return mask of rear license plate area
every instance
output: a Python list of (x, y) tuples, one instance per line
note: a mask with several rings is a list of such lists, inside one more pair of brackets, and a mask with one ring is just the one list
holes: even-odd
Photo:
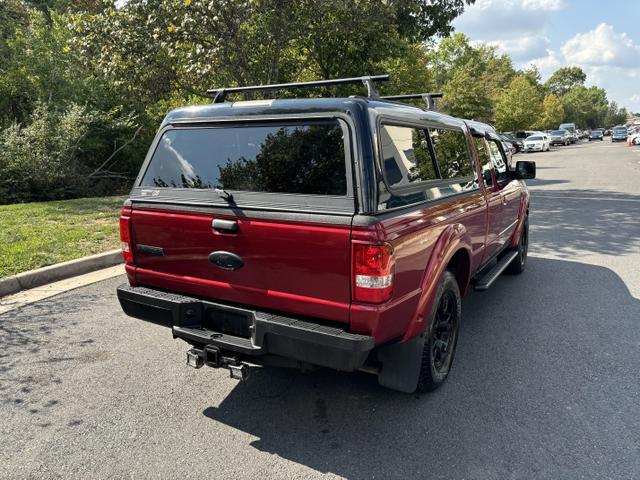
[(251, 328), (253, 324), (253, 315), (249, 312), (245, 312), (225, 310), (211, 306), (205, 309), (202, 326), (204, 329), (239, 337), (247, 338), (251, 338)]

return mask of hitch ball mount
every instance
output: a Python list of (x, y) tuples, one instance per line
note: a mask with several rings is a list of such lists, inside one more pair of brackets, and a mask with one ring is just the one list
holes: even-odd
[(240, 361), (237, 357), (222, 355), (219, 348), (212, 346), (207, 346), (203, 349), (191, 348), (187, 353), (187, 365), (194, 368), (198, 369), (206, 365), (215, 368), (224, 368), (228, 369), (230, 373), (230, 377), (237, 380), (244, 381), (248, 378), (248, 366)]

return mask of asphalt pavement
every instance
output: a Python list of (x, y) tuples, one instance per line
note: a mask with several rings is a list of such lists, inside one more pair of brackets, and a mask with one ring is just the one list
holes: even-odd
[(186, 344), (172, 339), (168, 329), (128, 318), (120, 311), (114, 288), (125, 280), (120, 276), (43, 300), (0, 315), (0, 478), (212, 478), (489, 479), (640, 478), (640, 150), (604, 140), (514, 157), (537, 161), (539, 179), (532, 181), (530, 256), (526, 272), (520, 276), (504, 276), (486, 293), (471, 292), (463, 302), (463, 321), (455, 362), (448, 382), (439, 390), (429, 395), (408, 395), (382, 389), (372, 375), (319, 371), (308, 373), (275, 369), (255, 369), (245, 384), (229, 379), (226, 371), (209, 369), (193, 370), (185, 365)]

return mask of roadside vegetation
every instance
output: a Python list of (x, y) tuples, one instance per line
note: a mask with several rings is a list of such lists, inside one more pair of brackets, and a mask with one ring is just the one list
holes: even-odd
[(71, 200), (29, 203), (0, 206), (0, 278), (37, 268), (113, 249), (119, 247), (118, 219), (124, 198), (119, 196), (96, 198), (80, 198)]
[[(160, 120), (172, 107), (211, 102), (205, 91), (209, 87), (274, 83), (389, 73), (393, 81), (380, 86), (383, 94), (444, 91), (440, 109), (454, 115), (494, 123), (499, 130), (556, 128), (563, 121), (571, 121), (584, 128), (618, 124), (626, 119), (628, 113), (607, 99), (604, 89), (585, 86), (586, 75), (578, 67), (562, 68), (543, 84), (535, 67), (523, 71), (514, 67), (511, 59), (491, 46), (473, 44), (462, 34), (452, 32), (451, 22), (475, 0), (295, 0), (157, 0), (118, 2), (111, 0), (1, 0), (0, 9), (0, 204), (119, 194), (129, 190)], [(363, 93), (358, 87), (338, 87), (330, 90), (333, 95)], [(318, 95), (329, 93), (315, 90), (301, 94)]]

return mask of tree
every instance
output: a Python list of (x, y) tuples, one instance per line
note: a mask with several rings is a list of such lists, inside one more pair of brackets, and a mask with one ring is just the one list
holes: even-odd
[(539, 118), (542, 112), (542, 101), (536, 87), (532, 85), (528, 79), (521, 75), (519, 75), (512, 80), (508, 88), (500, 98), (496, 106), (494, 119), (497, 128), (502, 131), (514, 131), (529, 128)]
[(519, 72), (518, 73), (523, 76), (527, 80), (528, 80), (530, 84), (540, 90), (540, 86), (541, 76), (540, 72), (537, 66), (534, 64)]
[(161, 95), (176, 89), (188, 94), (201, 94), (212, 86), (261, 84), (380, 73), (380, 66), (411, 51), (411, 45), (436, 34), (445, 34), (451, 30), (446, 25), (473, 0), (441, 0), (434, 2), (423, 0), (300, 0), (293, 2), (286, 0), (215, 0), (194, 2), (182, 0), (148, 0), (144, 2), (128, 2), (118, 8), (109, 8), (97, 13), (86, 12), (74, 15), (74, 25), (77, 31), (76, 44), (83, 58), (117, 81), (124, 82), (144, 95), (153, 90)]
[[(434, 90), (434, 86), (433, 71), (428, 67), (426, 54), (422, 45), (418, 44), (410, 44), (402, 48), (401, 53), (395, 56), (382, 60), (379, 64), (379, 71), (388, 73), (391, 81), (380, 84), (380, 89), (381, 93), (391, 95), (405, 93), (414, 93), (429, 92)], [(421, 99), (418, 104), (424, 107), (424, 103)]]
[(442, 89), (445, 94), (442, 104), (447, 112), (451, 114), (488, 121), (493, 118), (493, 108), (499, 98), (508, 87), (515, 73), (511, 60), (507, 55), (498, 55), (496, 47), (485, 45), (473, 46), (465, 35), (458, 33), (443, 40), (437, 45), (428, 50), (427, 55), (434, 77), (436, 89)]
[(472, 68), (468, 69), (461, 69), (455, 72), (452, 78), (448, 81), (443, 90), (444, 96), (442, 102), (442, 109), (446, 112), (454, 116), (485, 121), (489, 121), (491, 117), (491, 110), (492, 104), (485, 84), (472, 74)]
[(430, 49), (427, 54), (429, 64), (434, 73), (435, 84), (436, 88), (442, 88), (451, 79), (455, 72), (467, 66), (473, 66), (475, 73), (479, 74), (482, 67), (478, 53), (471, 45), (468, 37), (460, 32), (450, 37), (444, 39), (437, 45)]
[(588, 88), (582, 85), (578, 85), (569, 90), (562, 98), (565, 111), (565, 121), (569, 122), (573, 122), (581, 128), (597, 128), (603, 125), (609, 106), (606, 96), (605, 90), (595, 86)]
[(609, 105), (605, 118), (603, 126), (609, 127), (617, 125), (626, 123), (630, 115), (626, 108), (619, 108), (616, 102), (612, 101)]
[(401, 36), (415, 41), (425, 41), (434, 36), (448, 37), (453, 30), (451, 23), (454, 19), (463, 13), (466, 6), (475, 4), (475, 0), (396, 0), (391, 3), (395, 6), (398, 29)]
[(541, 130), (554, 129), (558, 128), (559, 124), (563, 122), (565, 114), (564, 107), (560, 98), (553, 94), (547, 94), (544, 98), (542, 115), (538, 123), (536, 124), (536, 128)]
[(484, 71), (481, 78), (485, 85), (493, 107), (506, 88), (507, 88), (516, 74), (511, 58), (507, 55), (496, 55), (496, 47), (481, 46), (480, 48), (486, 58)]
[(586, 80), (586, 75), (580, 67), (575, 66), (571, 67), (563, 67), (555, 71), (544, 84), (545, 88), (550, 92), (558, 96), (562, 96), (569, 92), (573, 87), (585, 85), (584, 84)]

